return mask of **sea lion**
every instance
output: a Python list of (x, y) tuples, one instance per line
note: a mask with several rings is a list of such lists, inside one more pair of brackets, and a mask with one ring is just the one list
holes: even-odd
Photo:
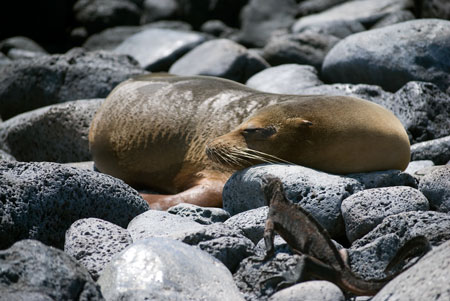
[[(152, 189), (166, 194), (141, 194), (153, 209), (166, 209), (183, 201), (203, 206), (222, 206), (222, 186), (236, 169), (263, 162), (291, 162), (332, 172), (365, 171), (395, 168), (404, 169), (409, 159), (409, 142), (402, 126), (393, 114), (379, 106), (363, 100), (340, 96), (301, 96), (264, 93), (229, 80), (202, 76), (185, 77), (145, 75), (123, 82), (112, 91), (94, 116), (89, 133), (89, 145), (96, 166), (100, 171), (119, 178), (136, 188)], [(285, 112), (286, 105), (277, 106), (284, 102), (296, 108), (298, 116)], [(357, 157), (348, 159), (347, 152)], [(302, 135), (295, 136), (297, 129)], [(340, 152), (341, 156), (331, 156)], [(384, 164), (382, 158), (390, 163)], [(364, 159), (358, 160), (360, 154)]]

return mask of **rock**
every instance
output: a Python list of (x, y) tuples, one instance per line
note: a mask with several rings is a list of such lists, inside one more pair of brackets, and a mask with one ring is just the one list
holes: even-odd
[(346, 176), (348, 177), (357, 180), (365, 189), (385, 187), (398, 186), (409, 186), (417, 189), (417, 180), (411, 175), (407, 173), (403, 172), (399, 170), (388, 170), (386, 171), (382, 171), (366, 173), (350, 174)]
[(361, 32), (366, 30), (364, 26), (359, 22), (355, 20), (333, 20), (335, 21), (323, 22), (315, 24), (309, 24), (304, 25), (296, 23), (292, 28), (293, 33), (312, 32), (324, 35), (331, 35), (341, 39), (355, 33)]
[(355, 1), (350, 1), (334, 6), (329, 9), (317, 14), (314, 14), (300, 18), (295, 24), (294, 27), (302, 27), (308, 25), (339, 20), (355, 20), (364, 24), (372, 24), (383, 17), (393, 12), (410, 9), (414, 7), (413, 1), (407, 0), (353, 0)]
[(435, 248), (427, 254), (416, 264), (391, 281), (372, 299), (373, 301), (390, 300), (445, 300), (450, 298), (450, 288), (448, 280), (448, 275), (450, 267), (450, 241), (447, 242)]
[(268, 212), (268, 206), (265, 206), (254, 209), (251, 209), (237, 214), (229, 218), (224, 224), (231, 226), (236, 227), (242, 230), (245, 236), (251, 240), (254, 244), (258, 243), (263, 237), (264, 230)]
[(149, 23), (160, 20), (170, 19), (176, 16), (177, 10), (180, 10), (178, 5), (177, 0), (166, 0), (162, 1), (158, 0), (144, 0), (143, 3), (142, 15), (140, 20), (142, 24)]
[(245, 82), (251, 76), (269, 66), (263, 59), (248, 52), (246, 48), (228, 39), (219, 39), (206, 42), (190, 51), (174, 63), (168, 71), (173, 74), (185, 76), (196, 75), (204, 75), (220, 77), (240, 82)]
[(432, 163), (439, 164), (446, 164), (450, 159), (450, 152), (448, 151), (450, 148), (450, 134), (449, 136), (417, 143), (411, 145), (411, 160), (430, 160), (434, 162)]
[(106, 29), (98, 33), (92, 35), (84, 42), (83, 47), (88, 50), (114, 50), (118, 46), (125, 40), (131, 36), (144, 30), (152, 28), (167, 29), (185, 31), (189, 31), (193, 28), (189, 24), (179, 21), (162, 21), (140, 26), (119, 26)]
[(416, 18), (415, 17), (411, 11), (407, 10), (400, 10), (389, 14), (381, 19), (372, 26), (371, 29), (381, 28), (387, 26), (407, 21), (413, 20)]
[(409, 82), (394, 94), (386, 99), (380, 104), (391, 110), (400, 120), (406, 129), (410, 137), (412, 143), (430, 140), (450, 135), (450, 95), (443, 92), (436, 86), (430, 83), (420, 82)]
[[(276, 252), (286, 253), (290, 255), (294, 254), (291, 249), (287, 243), (280, 235), (276, 234), (275, 233), (274, 240), (274, 248)], [(264, 258), (266, 256), (267, 252), (264, 239), (261, 239), (257, 244), (255, 247), (254, 252), (255, 250), (256, 255)]]
[(294, 301), (298, 300), (307, 301), (314, 301), (318, 300), (329, 301), (342, 301), (346, 300), (344, 295), (338, 286), (328, 281), (317, 281), (309, 281), (302, 283), (297, 284), (290, 287), (282, 290), (276, 293), (269, 298), (270, 301)]
[(373, 242), (377, 239), (389, 235), (396, 234), (400, 239), (400, 244), (403, 244), (407, 241), (417, 236), (422, 235), (426, 237), (430, 242), (432, 246), (436, 246), (450, 239), (450, 215), (446, 213), (430, 211), (410, 211), (386, 217), (377, 227), (361, 238), (352, 243), (352, 248), (359, 248)]
[(79, 168), (80, 169), (84, 169), (92, 171), (99, 171), (97, 170), (96, 170), (94, 165), (94, 161), (85, 161), (83, 162), (75, 162), (65, 163), (64, 166)]
[(73, 100), (95, 98), (104, 98), (116, 85), (130, 77), (145, 73), (137, 66), (135, 61), (128, 57), (104, 52), (85, 52), (80, 49), (75, 49), (64, 55), (43, 56), (30, 61), (15, 61), (3, 67), (0, 73), (0, 116), (5, 120), (23, 112), (48, 105)]
[(98, 281), (104, 297), (108, 300), (233, 300), (243, 300), (233, 281), (231, 274), (224, 265), (208, 254), (191, 246), (166, 238), (151, 238), (133, 244), (127, 248), (109, 264), (105, 268)]
[(137, 60), (142, 68), (151, 71), (167, 71), (174, 62), (184, 54), (196, 46), (204, 42), (206, 38), (202, 35), (197, 33), (166, 29), (150, 28), (143, 31), (136, 33), (125, 40), (118, 46), (113, 51), (120, 54), (126, 54), (131, 56)]
[(445, 165), (436, 168), (435, 170), (421, 178), (419, 184), (419, 189), (427, 198), (429, 200), (431, 209), (442, 212), (450, 213), (450, 165)]
[(305, 0), (298, 4), (297, 11), (297, 15), (298, 17), (318, 13), (328, 9), (342, 3), (347, 1), (345, 0)]
[(448, 1), (444, 0), (421, 0), (423, 1), (418, 1), (418, 4), (417, 4), (420, 17), (425, 18), (434, 18), (450, 20), (450, 4)]
[(106, 175), (91, 171), (67, 167), (57, 163), (41, 162), (31, 163), (0, 161), (0, 214), (2, 218), (0, 222), (0, 248), (6, 248), (16, 241), (26, 238), (36, 239), (50, 245), (63, 248), (65, 231), (78, 219), (89, 217), (96, 217), (111, 222), (124, 228), (132, 218), (149, 209), (148, 204), (139, 196), (137, 192), (122, 181)]
[(230, 37), (234, 32), (235, 34), (235, 29), (232, 28), (227, 26), (226, 24), (219, 20), (209, 20), (204, 23), (201, 27), (201, 31), (206, 33), (217, 37), (224, 38)]
[(294, 269), (297, 264), (303, 258), (298, 255), (290, 255), (286, 253), (278, 252), (271, 260), (263, 261), (262, 257), (251, 256), (243, 260), (239, 268), (233, 276), (235, 283), (244, 295), (246, 300), (266, 300), (277, 291), (277, 286), (284, 278), (285, 274)]
[(219, 223), (206, 226), (200, 230), (180, 235), (177, 239), (189, 245), (195, 245), (202, 250), (207, 252), (211, 255), (219, 260), (232, 272), (234, 272), (242, 260), (247, 257), (254, 254), (254, 243), (244, 236), (243, 231), (237, 228)]
[(75, 19), (78, 23), (82, 24), (91, 33), (98, 32), (106, 28), (122, 25), (139, 25), (141, 11), (136, 2), (131, 0), (78, 0), (73, 7)]
[(272, 38), (266, 45), (263, 50), (263, 56), (271, 66), (291, 63), (311, 65), (320, 70), (324, 59), (329, 50), (340, 40), (336, 36), (321, 34), (313, 32), (305, 32), (301, 33), (283, 35)]
[(35, 59), (39, 57), (45, 56), (45, 55), (39, 52), (36, 52), (25, 50), (13, 48), (8, 51), (8, 57), (13, 60), (31, 60)]
[[(0, 161), (16, 161), (16, 159), (12, 155), (8, 153), (3, 150), (0, 149)], [(1, 122), (0, 125), (1, 127)]]
[(225, 185), (223, 191), (223, 207), (232, 215), (251, 209), (260, 207), (265, 205), (265, 199), (262, 190), (262, 179), (267, 175), (279, 177), (283, 184), (288, 199), (295, 203), (298, 203), (323, 225), (332, 236), (339, 235), (343, 233), (343, 224), (340, 210), (341, 202), (350, 195), (362, 189), (362, 185), (357, 180), (341, 176), (329, 174), (297, 165), (281, 165), (274, 164), (270, 165), (260, 165), (251, 167), (237, 172), (232, 175)]
[[(399, 89), (409, 81), (421, 81), (432, 82), (444, 91), (448, 88), (450, 81), (450, 75), (448, 71), (450, 67), (450, 58), (447, 50), (450, 45), (450, 22), (436, 19), (422, 19), (409, 21), (385, 27), (351, 35), (341, 41), (328, 52), (322, 67), (322, 72), (325, 79), (330, 82), (363, 83), (379, 85), (388, 91), (395, 91)], [(396, 58), (395, 65), (392, 61), (392, 57)]]
[(0, 51), (6, 54), (12, 49), (17, 49), (40, 53), (43, 54), (47, 54), (47, 51), (43, 48), (37, 43), (31, 39), (27, 37), (21, 36), (16, 36), (0, 41)]
[(175, 238), (183, 235), (188, 232), (198, 231), (206, 227), (190, 219), (168, 213), (163, 211), (149, 210), (137, 216), (129, 223), (127, 228), (132, 238), (133, 242), (137, 242), (152, 237), (166, 237)]
[(73, 223), (67, 231), (65, 235), (64, 252), (72, 256), (82, 265), (88, 270), (94, 280), (97, 280), (104, 266), (110, 262), (116, 255), (132, 243), (131, 237), (127, 230), (112, 223), (96, 218), (81, 219)]
[(297, 94), (301, 95), (303, 90), (306, 88), (323, 84), (318, 77), (316, 69), (312, 66), (293, 64), (285, 64), (278, 66), (268, 68), (255, 74), (247, 80), (246, 85), (254, 89), (269, 93), (288, 94)]
[(2, 267), (0, 275), (1, 300), (104, 300), (100, 291), (99, 287), (92, 279), (86, 269), (79, 264), (71, 257), (60, 250), (47, 246), (35, 240), (23, 240), (14, 244), (8, 249), (0, 251), (0, 266)]
[(434, 166), (434, 165), (433, 161), (429, 160), (419, 160), (415, 161), (411, 161), (405, 171), (403, 172), (408, 173), (414, 176), (416, 172), (425, 168)]
[(366, 234), (382, 222), (385, 217), (396, 214), (409, 211), (425, 211), (429, 210), (429, 204), (427, 199), (419, 190), (405, 186), (399, 186), (395, 187), (375, 188), (361, 191), (354, 194), (343, 200), (341, 210), (345, 226), (347, 238), (352, 242)]
[(239, 41), (247, 46), (262, 47), (267, 43), (272, 34), (279, 32), (287, 32), (289, 27), (293, 24), (296, 11), (296, 0), (250, 0), (241, 12), (241, 35)]
[(192, 204), (185, 203), (181, 203), (172, 207), (167, 210), (168, 213), (191, 219), (196, 222), (200, 224), (207, 225), (220, 222), (224, 222), (230, 217), (229, 213), (224, 210), (220, 208), (207, 207), (203, 207)]
[(62, 163), (69, 162), (87, 161), (91, 160), (91, 156), (88, 145), (88, 137), (89, 127), (94, 114), (104, 99), (93, 99), (91, 100), (84, 100), (72, 101), (61, 104), (53, 105), (38, 109), (18, 115), (0, 124), (0, 143), (4, 149), (20, 161), (49, 161)]
[(0, 53), (0, 68), (9, 64), (13, 61), (12, 60), (6, 56), (6, 55), (1, 52)]

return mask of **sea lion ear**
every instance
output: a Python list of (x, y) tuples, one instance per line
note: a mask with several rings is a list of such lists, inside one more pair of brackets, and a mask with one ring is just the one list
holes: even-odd
[(314, 124), (310, 121), (300, 117), (295, 117), (297, 118), (288, 118), (287, 121), (288, 123), (298, 127), (304, 127), (304, 126), (308, 127), (313, 125)]

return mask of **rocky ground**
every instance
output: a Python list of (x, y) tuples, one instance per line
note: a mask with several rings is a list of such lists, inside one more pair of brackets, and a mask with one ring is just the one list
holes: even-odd
[[(355, 298), (328, 281), (306, 281), (277, 292), (277, 279), (293, 269), (302, 256), (293, 254), (282, 239), (276, 239), (277, 253), (270, 261), (260, 261), (266, 250), (261, 240), (267, 211), (261, 192), (262, 178), (267, 174), (279, 176), (290, 199), (302, 205), (326, 228), (336, 243), (348, 250), (350, 264), (355, 274), (367, 279), (384, 277), (383, 270), (399, 248), (409, 239), (419, 235), (427, 236), (433, 249), (409, 269), (388, 283), (372, 300), (450, 300), (450, 20), (450, 3), (445, 0), (418, 1), (406, 0), (240, 0), (236, 1), (152, 0), (46, 0), (33, 9), (24, 28), (9, 26), (1, 33), (0, 50), (0, 300), (240, 300), (346, 300)], [(412, 160), (406, 171), (385, 171), (362, 174), (334, 175), (298, 166), (274, 165), (257, 166), (235, 173), (226, 184), (223, 194), (224, 208), (203, 208), (184, 204), (172, 208), (167, 212), (153, 211), (134, 189), (119, 180), (95, 171), (88, 148), (87, 135), (92, 116), (105, 97), (120, 82), (135, 75), (159, 71), (182, 75), (211, 75), (235, 80), (256, 89), (275, 93), (353, 95), (381, 104), (394, 112), (406, 128), (411, 142)], [(17, 7), (9, 11), (12, 17), (20, 14)]]

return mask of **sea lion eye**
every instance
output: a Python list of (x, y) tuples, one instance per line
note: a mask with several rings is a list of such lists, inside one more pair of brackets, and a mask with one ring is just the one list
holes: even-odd
[(251, 137), (254, 138), (267, 138), (271, 136), (276, 133), (276, 129), (275, 128), (271, 126), (271, 127), (262, 128), (250, 127), (247, 128), (242, 130), (242, 134), (245, 136)]

